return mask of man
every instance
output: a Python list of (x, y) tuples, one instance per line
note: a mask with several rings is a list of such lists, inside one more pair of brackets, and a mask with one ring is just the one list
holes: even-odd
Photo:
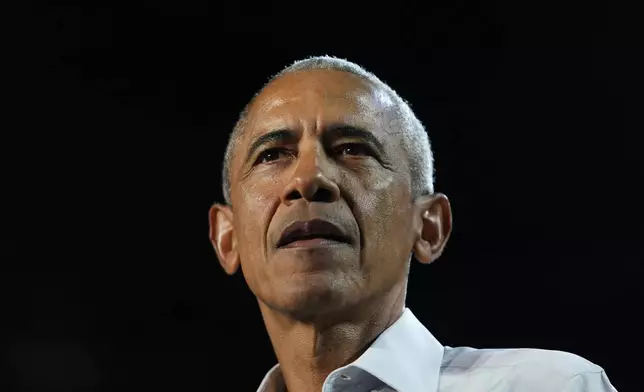
[(478, 350), (464, 347), (454, 348), (441, 345), (405, 306), (407, 277), (412, 256), (425, 265), (439, 258), (452, 229), (450, 204), (446, 196), (433, 191), (433, 157), (426, 131), (404, 100), (375, 76), (349, 61), (324, 56), (300, 60), (273, 77), (245, 108), (231, 136), (224, 162), (223, 187), (227, 205), (214, 205), (210, 212), (210, 237), (224, 271), (233, 275), (241, 266), (245, 280), (256, 298), (279, 363), (270, 370), (259, 387), (259, 392), (366, 391), (434, 392), (463, 391), (615, 391), (601, 368), (571, 353), (541, 350)]

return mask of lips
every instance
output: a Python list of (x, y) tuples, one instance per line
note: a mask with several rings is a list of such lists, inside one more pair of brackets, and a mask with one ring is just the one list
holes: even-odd
[(278, 248), (287, 246), (293, 242), (314, 239), (324, 239), (339, 242), (350, 243), (350, 237), (345, 234), (340, 228), (331, 222), (319, 219), (313, 219), (315, 220), (303, 221), (297, 221), (289, 225), (283, 232), (277, 244)]

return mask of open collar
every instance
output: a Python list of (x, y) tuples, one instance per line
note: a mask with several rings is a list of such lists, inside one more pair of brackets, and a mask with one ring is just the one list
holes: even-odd
[[(398, 320), (380, 334), (370, 347), (356, 361), (344, 367), (355, 367), (363, 370), (399, 392), (436, 392), (438, 388), (440, 369), (443, 357), (444, 348), (413, 314), (407, 307)], [(258, 392), (280, 392), (284, 390), (284, 383), (278, 363), (267, 373), (259, 387)]]

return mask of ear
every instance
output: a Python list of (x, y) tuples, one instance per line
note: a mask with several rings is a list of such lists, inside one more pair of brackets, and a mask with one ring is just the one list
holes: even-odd
[(452, 228), (452, 220), (451, 207), (448, 198), (442, 194), (438, 193), (430, 196), (422, 196), (416, 201), (417, 213), (415, 220), (416, 222), (417, 237), (413, 247), (414, 256), (423, 264), (429, 264), (438, 258), (441, 254), (449, 238)]
[(238, 269), (240, 264), (240, 260), (237, 248), (237, 242), (234, 230), (233, 221), (233, 213), (231, 207), (224, 205), (216, 204), (211, 207), (209, 214), (209, 219), (210, 229), (209, 234), (210, 240), (215, 250), (221, 265), (225, 272), (232, 276)]

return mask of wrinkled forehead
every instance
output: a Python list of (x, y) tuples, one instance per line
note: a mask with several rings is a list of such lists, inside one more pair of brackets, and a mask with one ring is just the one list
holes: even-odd
[(284, 75), (270, 83), (254, 100), (249, 112), (248, 133), (253, 134), (262, 129), (269, 128), (271, 123), (289, 121), (293, 122), (310, 120), (314, 119), (325, 122), (358, 122), (368, 125), (377, 121), (393, 107), (393, 101), (387, 92), (370, 81), (352, 73), (334, 70), (310, 70), (294, 72)]

